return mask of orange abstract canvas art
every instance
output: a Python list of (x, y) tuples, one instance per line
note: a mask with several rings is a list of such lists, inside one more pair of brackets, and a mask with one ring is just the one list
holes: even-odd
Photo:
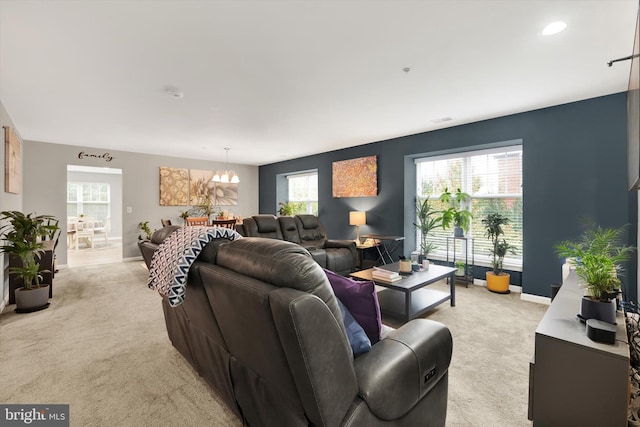
[(377, 156), (368, 156), (359, 158), (335, 162), (332, 165), (332, 192), (334, 198), (353, 197), (368, 197), (377, 195)]

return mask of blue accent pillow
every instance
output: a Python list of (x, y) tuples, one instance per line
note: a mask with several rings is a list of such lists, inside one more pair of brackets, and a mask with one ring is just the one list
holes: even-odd
[(358, 323), (351, 314), (341, 302), (337, 300), (340, 309), (343, 317), (343, 321), (352, 350), (355, 356), (368, 352), (371, 348), (371, 343), (367, 335), (362, 327)]

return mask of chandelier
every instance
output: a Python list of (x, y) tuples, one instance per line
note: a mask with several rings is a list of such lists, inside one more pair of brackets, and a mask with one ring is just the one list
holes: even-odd
[(232, 170), (228, 170), (228, 156), (230, 148), (225, 147), (226, 153), (226, 158), (225, 169), (224, 171), (220, 170), (216, 171), (216, 173), (212, 179), (213, 182), (228, 183), (239, 183), (240, 181), (239, 176)]

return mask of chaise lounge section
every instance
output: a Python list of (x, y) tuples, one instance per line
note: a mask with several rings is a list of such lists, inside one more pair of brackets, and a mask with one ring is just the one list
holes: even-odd
[(272, 215), (262, 214), (243, 219), (242, 227), (238, 230), (243, 236), (252, 237), (259, 237), (283, 240), (298, 244), (308, 250), (315, 261), (322, 267), (342, 275), (347, 275), (356, 270), (357, 262), (357, 252), (354, 240), (331, 240), (327, 238), (325, 229), (316, 215), (301, 215), (276, 217)]

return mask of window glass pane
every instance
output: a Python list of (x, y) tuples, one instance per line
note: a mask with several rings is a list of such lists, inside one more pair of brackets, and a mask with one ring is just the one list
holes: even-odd
[(434, 199), (444, 192), (445, 188), (449, 188), (451, 192), (458, 188), (462, 188), (462, 164), (463, 162), (461, 158), (438, 160), (428, 162), (418, 163), (418, 175), (419, 183), (418, 187), (422, 197), (429, 195)]
[(290, 175), (287, 177), (288, 181), (289, 202), (293, 204), (294, 215), (297, 214), (313, 214), (317, 215), (318, 209), (318, 202), (317, 173), (306, 173), (298, 176), (294, 175)]

